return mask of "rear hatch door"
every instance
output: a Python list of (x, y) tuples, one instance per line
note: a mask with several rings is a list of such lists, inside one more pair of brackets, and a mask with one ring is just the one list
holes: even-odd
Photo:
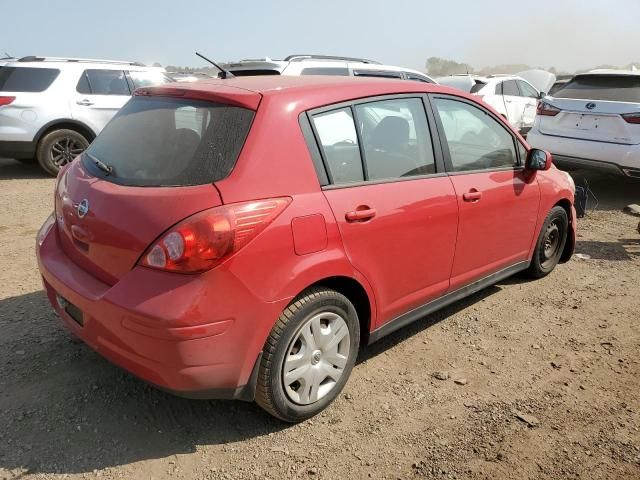
[(539, 131), (544, 134), (572, 138), (631, 145), (640, 144), (640, 125), (627, 122), (623, 115), (640, 113), (640, 75), (633, 76), (607, 75), (581, 75), (574, 78), (553, 97), (545, 97), (544, 102), (561, 110), (556, 116), (540, 116)]
[(217, 102), (162, 96), (135, 96), (112, 120), (89, 148), (61, 177), (56, 190), (56, 211), (62, 248), (75, 263), (106, 283), (114, 284), (132, 268), (151, 243), (170, 227), (194, 213), (220, 205), (222, 201), (214, 183), (228, 176), (236, 162), (250, 128), (255, 111), (244, 107)]

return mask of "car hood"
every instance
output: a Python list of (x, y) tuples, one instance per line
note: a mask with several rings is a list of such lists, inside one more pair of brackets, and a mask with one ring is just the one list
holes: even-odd
[(556, 80), (556, 75), (544, 70), (538, 69), (529, 70), (517, 73), (516, 75), (526, 80), (532, 85), (540, 92), (548, 93), (551, 88)]

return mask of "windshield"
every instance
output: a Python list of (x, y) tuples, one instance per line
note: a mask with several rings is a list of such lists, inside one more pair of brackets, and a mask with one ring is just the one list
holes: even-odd
[(119, 184), (139, 186), (177, 186), (206, 184), (221, 180), (230, 174), (239, 155), (253, 120), (254, 112), (244, 108), (202, 101), (162, 97), (150, 97), (136, 96), (126, 104), (93, 142), (83, 157), (83, 164), (96, 176)]

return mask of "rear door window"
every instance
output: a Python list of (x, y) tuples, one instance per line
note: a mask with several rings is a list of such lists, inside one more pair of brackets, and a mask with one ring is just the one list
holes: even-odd
[(417, 98), (404, 98), (355, 105), (364, 155), (367, 180), (375, 180), (401, 178), (435, 173), (434, 155), (426, 115), (422, 101)]
[(356, 129), (352, 113), (350, 108), (342, 108), (328, 112), (313, 115), (313, 122), (331, 178), (333, 184), (339, 184), (364, 181), (364, 175)]
[(132, 95), (126, 79), (125, 72), (120, 70), (111, 70), (87, 69), (83, 74), (79, 80), (76, 90), (80, 93), (98, 95)]
[(5, 92), (10, 92), (31, 93), (42, 92), (48, 89), (60, 73), (59, 69), (45, 68), (15, 67), (6, 66), (0, 69), (0, 91)]
[(452, 170), (457, 172), (516, 167), (518, 163), (513, 137), (500, 123), (483, 110), (464, 102), (445, 98), (435, 98), (434, 103), (441, 122), (448, 148)]
[(508, 96), (520, 96), (520, 92), (519, 91), (516, 83), (515, 80), (508, 80), (503, 82), (502, 87), (503, 91), (502, 94)]
[(517, 83), (522, 95), (522, 96), (532, 98), (538, 98), (538, 92), (530, 85), (526, 82), (519, 80), (518, 79)]
[(345, 76), (349, 76), (349, 72), (347, 68), (341, 67), (308, 67), (301, 70), (301, 75), (324, 75)]
[(583, 75), (574, 78), (554, 94), (556, 98), (578, 99), (640, 103), (640, 75)]
[[(94, 175), (116, 183), (139, 186), (178, 186), (207, 184), (218, 181), (228, 176), (235, 165), (251, 126), (254, 115), (254, 111), (239, 107), (202, 101), (162, 97), (148, 97), (136, 96), (124, 106), (94, 141), (83, 156), (83, 162)], [(113, 168), (112, 172), (108, 174), (96, 166), (96, 160)]]
[(354, 69), (353, 73), (354, 76), (367, 77), (390, 78), (403, 78), (400, 72), (391, 71), (385, 70), (378, 70), (358, 69)]

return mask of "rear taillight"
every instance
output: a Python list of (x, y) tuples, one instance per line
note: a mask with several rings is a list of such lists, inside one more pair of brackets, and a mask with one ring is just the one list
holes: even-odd
[(0, 96), (0, 106), (3, 106), (11, 104), (16, 98), (17, 97), (11, 96)]
[(638, 113), (625, 114), (621, 116), (627, 123), (634, 124), (640, 124), (640, 112)]
[(172, 228), (150, 246), (139, 261), (139, 265), (162, 270), (184, 273), (197, 273), (211, 269), (242, 248), (263, 230), (288, 206), (291, 198), (280, 198), (248, 202), (217, 207), (200, 212), (184, 220)]
[(537, 110), (536, 111), (537, 115), (544, 116), (555, 116), (562, 111), (558, 108), (541, 101), (540, 101), (537, 106)]

